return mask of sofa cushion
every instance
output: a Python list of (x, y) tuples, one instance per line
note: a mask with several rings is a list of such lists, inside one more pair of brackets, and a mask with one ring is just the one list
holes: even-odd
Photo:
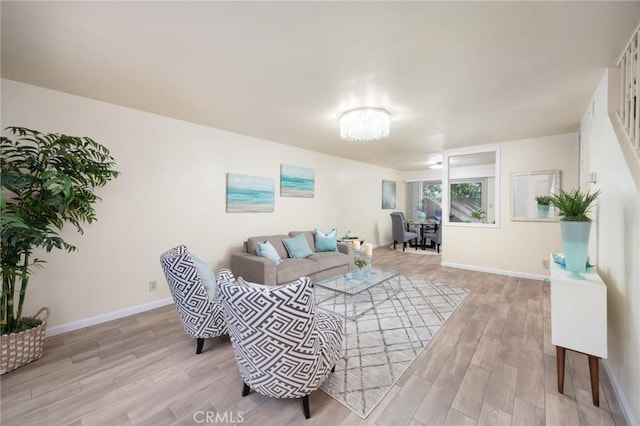
[(274, 246), (268, 241), (263, 242), (265, 243), (257, 243), (257, 255), (263, 257), (268, 258), (274, 261), (278, 265), (283, 262)]
[(315, 252), (338, 252), (337, 243), (337, 231), (335, 228), (326, 234), (317, 229), (315, 231), (315, 246), (316, 244)]
[(301, 234), (294, 237), (289, 238), (282, 240), (288, 253), (290, 258), (300, 259), (305, 258), (313, 254), (313, 252), (307, 240), (304, 235)]
[(251, 237), (247, 239), (247, 253), (257, 255), (257, 246), (258, 242), (263, 243), (266, 241), (270, 242), (277, 252), (280, 257), (285, 258), (289, 256), (281, 240), (288, 238), (288, 235), (269, 235), (267, 236), (259, 236)]
[(307, 258), (317, 263), (318, 269), (320, 271), (349, 264), (351, 261), (351, 257), (343, 253), (335, 252), (316, 252), (311, 256)]
[(315, 252), (316, 250), (315, 242), (314, 233), (313, 231), (292, 231), (288, 233), (289, 237), (294, 237), (298, 235), (303, 234), (307, 240), (308, 243), (310, 248)]
[(277, 267), (277, 283), (281, 284), (293, 281), (301, 277), (310, 275), (318, 271), (318, 264), (312, 260), (304, 259), (300, 259), (284, 258), (282, 264)]

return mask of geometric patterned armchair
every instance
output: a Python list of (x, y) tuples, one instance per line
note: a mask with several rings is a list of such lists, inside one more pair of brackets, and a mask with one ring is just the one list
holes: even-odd
[[(202, 280), (195, 264), (186, 246), (180, 245), (161, 255), (160, 261), (181, 322), (187, 335), (197, 339), (196, 354), (201, 354), (204, 343), (204, 339), (227, 334), (227, 329), (223, 310), (219, 300), (210, 301)], [(215, 281), (235, 281), (233, 275), (229, 269), (221, 269)]]
[(316, 311), (312, 287), (309, 277), (303, 277), (289, 284), (278, 286), (266, 286), (248, 285), (240, 280), (235, 282), (221, 281), (219, 285), (220, 296), (226, 315), (230, 338), (243, 382), (242, 396), (248, 395), (251, 388), (262, 395), (278, 398), (300, 398), (305, 419), (310, 417), (308, 395), (317, 389), (333, 370), (342, 353), (343, 320), (335, 315)]

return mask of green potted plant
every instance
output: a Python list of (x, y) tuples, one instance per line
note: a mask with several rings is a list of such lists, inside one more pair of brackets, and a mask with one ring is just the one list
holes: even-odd
[(360, 257), (359, 257), (355, 259), (354, 263), (356, 267), (355, 274), (355, 279), (358, 280), (362, 280), (364, 277), (364, 271), (368, 264), (366, 260)]
[(535, 197), (537, 204), (537, 214), (539, 218), (547, 218), (549, 213), (549, 208), (551, 203), (552, 197), (548, 195), (544, 195)]
[[(119, 175), (113, 168), (116, 164), (106, 148), (87, 137), (75, 137), (58, 134), (47, 134), (20, 127), (7, 127), (7, 132), (14, 136), (14, 141), (2, 135), (0, 143), (1, 193), (0, 203), (1, 249), (1, 265), (2, 293), (0, 301), (0, 338), (2, 353), (0, 360), (0, 375), (38, 359), (42, 354), (42, 346), (48, 315), (48, 308), (44, 308), (34, 317), (23, 317), (23, 310), (29, 279), (35, 267), (41, 267), (44, 261), (33, 257), (35, 248), (42, 248), (48, 252), (54, 249), (76, 250), (75, 246), (65, 241), (59, 234), (64, 225), (71, 225), (82, 235), (82, 224), (96, 221), (96, 214), (92, 205), (100, 199), (94, 191)], [(47, 315), (40, 319), (40, 314), (44, 309)]]
[(586, 271), (588, 245), (591, 223), (588, 213), (599, 195), (601, 191), (582, 193), (578, 188), (567, 192), (562, 190), (557, 194), (551, 195), (551, 204), (558, 209), (560, 217), (560, 222), (564, 253), (565, 265), (567, 270), (570, 271), (572, 276), (576, 278), (580, 278), (580, 273)]
[(476, 210), (471, 211), (470, 215), (474, 222), (482, 222), (486, 217), (486, 213), (484, 210), (480, 209), (476, 209)]

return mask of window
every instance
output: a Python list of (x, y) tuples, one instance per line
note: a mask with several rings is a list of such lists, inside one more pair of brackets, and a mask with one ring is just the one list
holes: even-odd
[(416, 181), (407, 183), (407, 220), (430, 219), (440, 220), (442, 216), (442, 185), (440, 181)]
[(486, 215), (487, 209), (486, 197), (483, 197), (483, 186), (485, 187), (484, 180), (476, 180), (460, 182), (451, 181), (451, 200), (450, 221), (455, 222), (469, 222), (486, 223)]
[(499, 209), (497, 204), (499, 185), (499, 148), (487, 148), (478, 150), (451, 151), (445, 154), (445, 188), (449, 189), (445, 195), (446, 218), (445, 222), (452, 224), (471, 224), (475, 226), (497, 226)]

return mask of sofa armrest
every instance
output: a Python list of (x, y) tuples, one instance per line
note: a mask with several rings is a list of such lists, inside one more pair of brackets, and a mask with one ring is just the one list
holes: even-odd
[(277, 285), (277, 275), (276, 273), (277, 267), (274, 261), (270, 259), (246, 253), (231, 253), (231, 269), (236, 277), (241, 277), (246, 280), (252, 282), (269, 285)]
[(338, 251), (341, 253), (348, 254), (351, 258), (353, 255), (353, 245), (350, 241), (349, 243), (343, 242), (338, 242), (337, 245)]
[(350, 261), (348, 265), (348, 270), (352, 272), (355, 268), (354, 261), (354, 257), (353, 246), (352, 242), (338, 242), (337, 245), (338, 251), (341, 253), (347, 254), (349, 257)]

